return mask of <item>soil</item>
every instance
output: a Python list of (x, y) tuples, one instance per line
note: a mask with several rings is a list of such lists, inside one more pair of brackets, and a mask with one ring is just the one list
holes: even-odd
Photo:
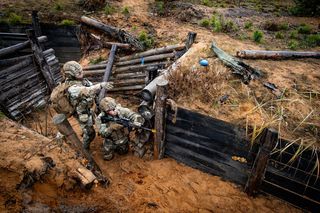
[[(110, 177), (111, 183), (109, 187), (105, 188), (99, 185), (95, 186), (90, 190), (80, 188), (71, 174), (72, 169), (82, 164), (83, 160), (77, 156), (65, 143), (61, 144), (55, 140), (51, 140), (5, 118), (0, 121), (0, 126), (2, 130), (0, 142), (1, 146), (0, 153), (0, 185), (2, 189), (0, 195), (0, 212), (48, 212), (52, 211), (59, 212), (182, 212), (254, 212), (258, 209), (263, 212), (300, 212), (297, 209), (272, 197), (260, 195), (256, 198), (248, 197), (241, 188), (231, 183), (224, 181), (219, 178), (182, 165), (171, 159), (152, 161), (140, 159), (130, 154), (123, 156), (117, 156), (111, 161), (107, 162), (102, 159), (101, 147), (102, 139), (97, 136), (92, 145), (92, 154), (106, 176)], [(27, 171), (40, 171), (43, 157), (51, 157), (55, 165), (37, 179), (34, 184), (24, 187), (18, 187), (22, 183)], [(79, 129), (74, 120), (69, 120), (78, 132)]]
[[(102, 10), (90, 15), (106, 23), (123, 28), (137, 36), (143, 29), (155, 38), (155, 46), (183, 43), (189, 31), (197, 32), (197, 40), (193, 47), (193, 52), (178, 71), (170, 77), (171, 83), (170, 96), (181, 106), (207, 114), (246, 127), (250, 125), (262, 129), (268, 126), (279, 128), (281, 136), (289, 139), (315, 143), (319, 143), (320, 115), (319, 61), (314, 59), (278, 61), (246, 60), (248, 64), (260, 69), (267, 75), (263, 80), (273, 82), (284, 94), (280, 101), (258, 81), (253, 81), (247, 86), (217, 59), (210, 49), (211, 41), (215, 41), (221, 49), (232, 55), (243, 49), (282, 49), (287, 47), (289, 32), (285, 32), (286, 40), (274, 39), (274, 33), (266, 31), (264, 40), (260, 45), (250, 40), (253, 29), (244, 29), (243, 25), (248, 21), (252, 21), (254, 28), (260, 28), (266, 20), (288, 22), (293, 31), (294, 26), (304, 23), (311, 25), (316, 32), (320, 20), (315, 18), (280, 17), (276, 19), (267, 11), (262, 15), (251, 8), (239, 9), (212, 8), (201, 5), (196, 7), (196, 12), (190, 9), (187, 17), (182, 15), (177, 18), (174, 16), (185, 11), (177, 9), (167, 16), (159, 16), (153, 12), (154, 0), (124, 0), (111, 3), (119, 10), (111, 15), (105, 15)], [(48, 211), (67, 212), (200, 212), (276, 212), (300, 212), (297, 209), (272, 197), (260, 195), (255, 198), (248, 197), (240, 187), (216, 177), (185, 166), (171, 159), (152, 161), (137, 158), (130, 153), (125, 156), (117, 156), (110, 162), (103, 161), (101, 152), (102, 138), (97, 137), (92, 144), (92, 154), (106, 176), (110, 177), (111, 184), (107, 189), (98, 185), (90, 190), (80, 188), (74, 176), (68, 171), (83, 164), (83, 159), (77, 157), (69, 146), (53, 139), (57, 131), (51, 121), (53, 111), (47, 114), (41, 111), (32, 114), (22, 124), (48, 137), (42, 136), (33, 131), (6, 119), (1, 119), (0, 156), (0, 212), (44, 212)], [(5, 8), (6, 12), (15, 11), (19, 14), (30, 16), (29, 8), (39, 3), (40, 17), (46, 20), (59, 21), (66, 18), (78, 20), (83, 11), (71, 1), (61, 1), (61, 5), (66, 5), (62, 11), (58, 11), (47, 1), (30, 1), (28, 8), (25, 1), (4, 1), (0, 3), (0, 8)], [(227, 35), (199, 26), (197, 22), (204, 17), (209, 18), (214, 10), (233, 19), (241, 27), (238, 32)], [(106, 60), (108, 50), (93, 51), (81, 60), (82, 65), (87, 65), (91, 60), (101, 57)], [(137, 100), (117, 98), (124, 106), (137, 107)], [(35, 172), (34, 183), (21, 186), (26, 175)], [(208, 59), (210, 65), (207, 69), (200, 67), (198, 62), (202, 58)], [(80, 136), (79, 124), (72, 118), (70, 123)], [(121, 8), (129, 7), (130, 16), (121, 14)], [(54, 168), (48, 167), (45, 160), (51, 158), (55, 164)], [(228, 94), (228, 98), (224, 103), (220, 103), (220, 98)], [(307, 49), (319, 51), (319, 46)], [(203, 17), (198, 16), (198, 11), (203, 12)], [(244, 33), (247, 39), (239, 39)], [(49, 120), (45, 129), (46, 115)], [(253, 137), (249, 132), (247, 137)], [(188, 22), (191, 15), (193, 20)]]

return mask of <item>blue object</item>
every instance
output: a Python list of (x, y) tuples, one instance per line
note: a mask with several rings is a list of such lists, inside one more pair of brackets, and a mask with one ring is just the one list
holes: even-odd
[(144, 65), (144, 57), (142, 57), (141, 60), (141, 65)]
[(199, 62), (201, 66), (208, 66), (209, 64), (207, 60), (203, 59), (201, 60), (199, 61), (201, 62)]

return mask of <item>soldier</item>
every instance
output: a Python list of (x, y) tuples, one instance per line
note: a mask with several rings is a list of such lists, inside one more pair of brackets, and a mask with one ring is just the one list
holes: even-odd
[(90, 144), (95, 137), (95, 131), (93, 127), (93, 111), (92, 109), (94, 101), (100, 89), (104, 88), (108, 90), (113, 88), (112, 84), (104, 82), (94, 85), (89, 81), (87, 79), (83, 79), (83, 73), (82, 68), (80, 64), (74, 61), (70, 61), (65, 63), (63, 67), (63, 71), (65, 76), (65, 81), (54, 89), (51, 95), (51, 100), (53, 106), (57, 112), (65, 114), (69, 117), (74, 116), (78, 121), (82, 130), (83, 142), (83, 147), (89, 151)]
[(119, 154), (124, 154), (128, 152), (129, 140), (129, 130), (121, 125), (114, 122), (110, 121), (106, 123), (103, 123), (103, 116), (109, 116), (116, 117), (122, 119), (127, 119), (132, 122), (134, 126), (141, 127), (144, 122), (144, 118), (137, 113), (134, 112), (127, 108), (122, 107), (121, 105), (116, 103), (115, 99), (108, 97), (104, 97), (101, 101), (99, 106), (102, 112), (97, 116), (96, 122), (98, 129), (100, 135), (105, 138), (103, 145), (104, 156), (104, 160), (111, 160), (114, 156), (115, 150)]

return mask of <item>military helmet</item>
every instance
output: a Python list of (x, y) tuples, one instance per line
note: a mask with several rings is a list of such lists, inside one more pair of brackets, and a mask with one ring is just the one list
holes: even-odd
[(82, 67), (78, 62), (74, 61), (68, 61), (70, 62), (66, 62), (63, 67), (64, 75), (65, 73), (66, 77), (75, 77), (79, 76), (82, 72)]
[(103, 98), (100, 102), (100, 109), (106, 112), (111, 111), (109, 110), (113, 110), (115, 109), (117, 105), (115, 100), (113, 98), (109, 97), (107, 97)]

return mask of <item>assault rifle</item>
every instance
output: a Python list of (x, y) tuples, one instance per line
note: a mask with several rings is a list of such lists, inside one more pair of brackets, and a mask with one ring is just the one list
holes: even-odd
[(154, 133), (156, 132), (155, 129), (152, 129), (144, 127), (140, 125), (137, 125), (130, 121), (129, 119), (125, 118), (114, 117), (109, 115), (105, 116), (102, 116), (101, 118), (101, 122), (104, 123), (110, 122), (114, 122), (130, 129), (134, 128), (139, 129), (145, 130)]

